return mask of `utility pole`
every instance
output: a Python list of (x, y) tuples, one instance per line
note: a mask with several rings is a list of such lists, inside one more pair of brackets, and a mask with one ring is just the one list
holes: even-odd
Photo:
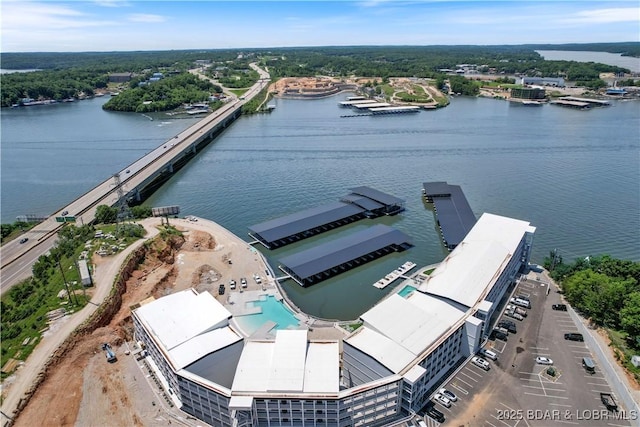
[[(71, 294), (69, 290), (69, 289), (64, 273), (64, 271), (60, 262), (60, 260), (58, 257), (57, 263), (60, 269), (63, 279), (64, 284), (68, 295), (69, 303), (71, 306), (73, 303), (71, 298)], [(77, 300), (76, 303), (77, 305)]]

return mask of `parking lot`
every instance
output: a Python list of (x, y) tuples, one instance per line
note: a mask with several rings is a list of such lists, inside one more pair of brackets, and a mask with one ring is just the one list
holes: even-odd
[[(493, 351), (499, 356), (497, 361), (488, 360), (491, 368), (487, 371), (469, 362), (462, 366), (443, 386), (455, 393), (458, 399), (448, 408), (439, 403), (434, 406), (447, 417), (443, 425), (504, 427), (566, 425), (595, 426), (629, 426), (638, 424), (638, 414), (626, 411), (618, 398), (619, 412), (608, 411), (601, 400), (600, 393), (610, 393), (614, 394), (601, 372), (596, 358), (583, 342), (564, 340), (564, 333), (577, 332), (577, 328), (567, 311), (553, 310), (551, 306), (561, 302), (559, 294), (553, 289), (547, 291), (548, 285), (534, 273), (519, 282), (512, 295), (525, 295), (532, 302), (523, 321), (501, 316), (497, 320), (508, 319), (516, 323), (517, 333), (509, 333), (506, 341), (495, 339), (489, 340), (484, 347)], [(596, 361), (595, 373), (590, 374), (582, 366), (582, 357), (589, 357)], [(536, 356), (552, 359), (553, 365), (536, 364)], [(434, 420), (426, 416), (426, 422), (430, 427), (440, 425)], [(552, 366), (555, 372), (547, 371)]]

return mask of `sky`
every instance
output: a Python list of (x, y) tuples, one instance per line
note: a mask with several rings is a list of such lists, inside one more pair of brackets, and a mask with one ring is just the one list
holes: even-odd
[(0, 49), (4, 52), (55, 52), (207, 49), (368, 45), (445, 45), (468, 44), (472, 45), (611, 42), (640, 41), (640, 4), (637, 0), (627, 1), (522, 1), (375, 0), (311, 1), (219, 1), (213, 0), (183, 1), (109, 0), (81, 1), (56, 1), (0, 0), (1, 34)]

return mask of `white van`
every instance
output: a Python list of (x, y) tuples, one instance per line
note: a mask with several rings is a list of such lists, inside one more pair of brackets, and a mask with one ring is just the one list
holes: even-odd
[(487, 349), (481, 348), (477, 353), (485, 358), (495, 361), (499, 358), (498, 357), (496, 353), (492, 351)]

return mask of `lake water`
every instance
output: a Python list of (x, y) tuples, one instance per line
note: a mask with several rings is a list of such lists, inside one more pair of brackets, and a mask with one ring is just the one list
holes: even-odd
[(620, 54), (605, 52), (579, 51), (544, 50), (543, 50), (538, 50), (537, 52), (546, 60), (558, 60), (584, 62), (591, 62), (607, 64), (621, 67), (629, 69), (631, 72), (640, 73), (640, 58), (624, 56)]
[[(350, 112), (337, 106), (346, 94), (318, 100), (274, 100), (275, 112), (240, 118), (147, 201), (151, 206), (180, 205), (184, 214), (210, 218), (248, 241), (247, 226), (338, 199), (355, 186), (366, 185), (405, 199), (407, 210), (399, 216), (365, 220), (271, 252), (259, 247), (277, 272), (278, 259), (312, 246), (379, 223), (393, 226), (411, 236), (415, 247), (405, 252), (388, 256), (306, 289), (289, 280), (282, 284), (293, 301), (306, 312), (326, 318), (348, 319), (356, 317), (394, 289), (378, 290), (371, 285), (408, 260), (422, 266), (440, 261), (448, 254), (441, 244), (433, 214), (420, 199), (423, 181), (444, 181), (461, 186), (476, 216), (489, 212), (530, 221), (537, 228), (532, 261), (539, 262), (555, 247), (566, 260), (603, 253), (625, 259), (640, 260), (640, 102), (614, 102), (611, 107), (579, 111), (551, 105), (528, 107), (492, 99), (456, 97), (448, 108), (405, 115), (341, 118)], [(186, 127), (190, 120), (167, 120), (157, 114), (152, 122), (141, 115), (106, 112), (100, 109), (103, 98), (76, 103), (2, 110), (2, 220), (9, 223), (20, 213), (50, 213)]]

